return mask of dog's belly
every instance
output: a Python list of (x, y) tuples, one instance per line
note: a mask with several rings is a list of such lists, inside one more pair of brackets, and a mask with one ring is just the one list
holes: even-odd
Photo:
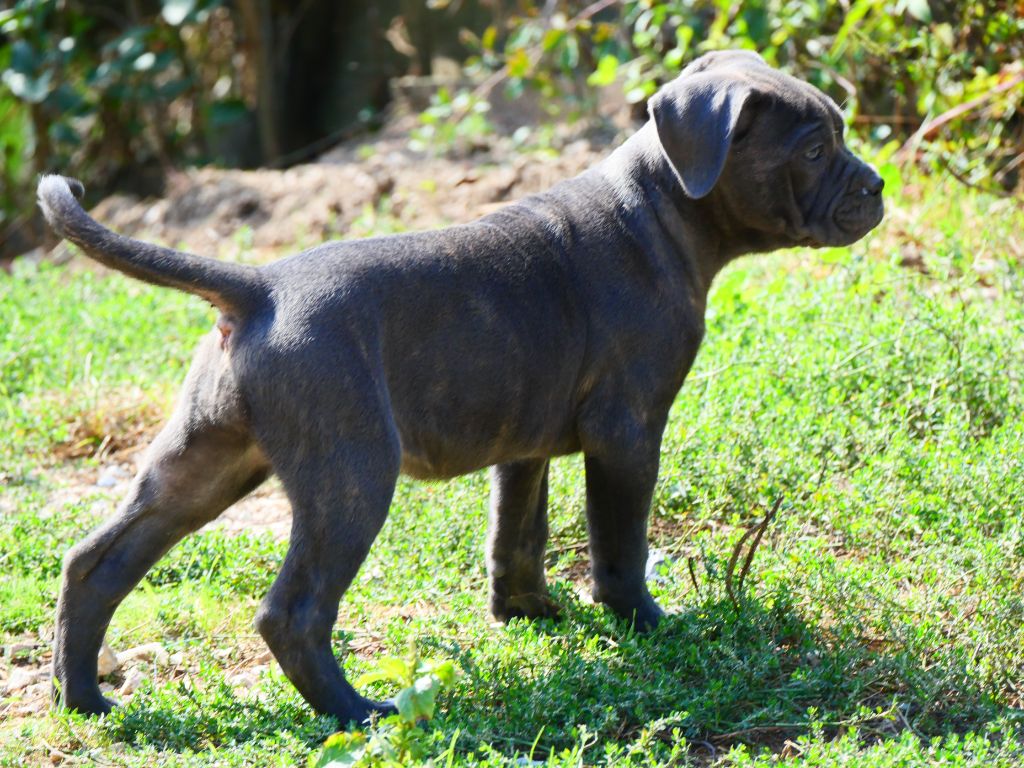
[(409, 423), (399, 428), (402, 453), (401, 470), (404, 474), (421, 479), (445, 479), (469, 473), (488, 466), (529, 458), (550, 457), (579, 451), (579, 441), (573, 420), (569, 418), (564, 419), (562, 424), (548, 424), (542, 428), (538, 423), (516, 422), (510, 418), (497, 424), (467, 424), (444, 432)]
[(455, 451), (441, 448), (431, 451), (420, 445), (413, 451), (407, 450), (403, 443), (401, 473), (417, 479), (428, 480), (448, 479), (463, 475), (494, 465), (530, 458), (549, 458), (579, 451), (579, 442), (575, 435), (567, 435), (564, 440), (552, 444), (545, 450), (515, 450), (516, 446), (480, 445), (478, 451), (465, 451), (466, 446), (461, 446)]
[(487, 466), (523, 458), (558, 455), (578, 450), (575, 394), (578, 368), (574, 363), (582, 356), (569, 342), (554, 349), (532, 344), (527, 349), (517, 348), (514, 340), (507, 339), (501, 355), (474, 354), (472, 339), (464, 339), (457, 347), (467, 354), (456, 360), (430, 355), (430, 343), (421, 339), (416, 352), (408, 353), (399, 382), (388, 381), (393, 420), (397, 428), (402, 452), (402, 472), (418, 478), (445, 478), (464, 474)]

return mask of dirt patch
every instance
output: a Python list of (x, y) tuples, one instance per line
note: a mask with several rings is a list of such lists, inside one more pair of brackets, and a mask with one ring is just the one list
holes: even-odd
[(206, 255), (260, 262), (332, 239), (359, 237), (379, 232), (427, 229), (474, 220), (503, 204), (546, 189), (585, 170), (607, 154), (609, 138), (576, 140), (553, 152), (522, 152), (500, 141), (492, 149), (459, 158), (429, 156), (409, 150), (406, 135), (384, 135), (368, 143), (352, 142), (329, 152), (316, 162), (281, 171), (264, 169), (248, 171), (208, 168), (184, 170), (170, 176), (165, 198), (147, 201), (120, 195), (108, 198), (91, 210), (96, 219), (126, 234), (153, 239)]
[[(126, 495), (145, 453), (147, 441), (135, 445), (110, 457), (98, 467), (81, 467), (70, 465), (56, 467), (49, 473), (57, 488), (50, 497), (47, 506), (58, 515), (67, 505), (87, 498), (92, 499), (91, 511), (101, 518), (112, 515), (117, 505)], [(244, 531), (270, 533), (275, 539), (284, 540), (289, 537), (291, 522), (291, 506), (278, 480), (272, 478), (203, 528), (222, 528), (233, 533)]]

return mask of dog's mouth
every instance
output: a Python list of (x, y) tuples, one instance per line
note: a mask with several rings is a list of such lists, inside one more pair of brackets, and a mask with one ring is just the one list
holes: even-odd
[(833, 210), (831, 215), (815, 223), (811, 223), (805, 236), (797, 240), (798, 245), (806, 247), (841, 247), (851, 245), (866, 235), (882, 221), (884, 214), (884, 205), (880, 195), (869, 195), (849, 194), (841, 198)]
[(847, 245), (855, 242), (866, 235), (880, 223), (884, 216), (884, 205), (880, 195), (851, 195), (846, 198), (835, 211), (833, 219), (837, 233), (847, 239), (842, 245)]

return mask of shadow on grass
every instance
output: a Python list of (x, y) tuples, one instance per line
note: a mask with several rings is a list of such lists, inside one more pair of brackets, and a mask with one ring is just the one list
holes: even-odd
[[(675, 728), (691, 743), (712, 754), (739, 743), (778, 750), (788, 740), (821, 728), (827, 736), (855, 724), (865, 741), (884, 740), (909, 729), (922, 738), (979, 730), (1000, 717), (1018, 718), (1023, 714), (1002, 704), (969, 673), (953, 653), (923, 662), (918, 653), (894, 645), (832, 636), (808, 623), (783, 597), (768, 603), (746, 601), (739, 612), (728, 599), (709, 600), (665, 619), (654, 633), (639, 637), (600, 608), (567, 604), (570, 615), (560, 625), (515, 625), (509, 630), (508, 649), (492, 648), (466, 653), (461, 660), (467, 675), (439, 725), (450, 735), (457, 729), (502, 749), (528, 749), (539, 732), (538, 757), (576, 744), (579, 724), (600, 741), (632, 742), (647, 728), (646, 737), (668, 739)], [(516, 648), (543, 644), (545, 652), (517, 655)]]
[[(459, 730), (459, 744), (470, 750), (486, 742), (506, 753), (529, 751), (535, 742), (538, 757), (576, 745), (581, 725), (600, 742), (632, 743), (644, 729), (665, 740), (676, 727), (694, 748), (713, 754), (739, 743), (778, 749), (789, 739), (823, 728), (827, 736), (855, 723), (865, 741), (885, 740), (909, 729), (922, 738), (980, 730), (1000, 717), (1022, 714), (1003, 705), (968, 673), (953, 653), (924, 662), (910, 649), (833, 636), (807, 622), (783, 597), (769, 602), (747, 601), (739, 612), (727, 599), (711, 599), (667, 618), (651, 635), (637, 635), (598, 606), (584, 606), (565, 593), (558, 595), (566, 613), (561, 622), (514, 622), (499, 638), (468, 642), (465, 648), (439, 636), (422, 639), (427, 654), (456, 657), (465, 673), (430, 729), (446, 745)], [(291, 745), (314, 749), (337, 727), (332, 718), (315, 717), (283, 680), (261, 701), (237, 699), (228, 683), (218, 681), (198, 695), (174, 685), (145, 691), (107, 721), (106, 732), (117, 741), (177, 751), (268, 741), (286, 734)]]
[(143, 687), (125, 707), (118, 707), (104, 720), (104, 731), (112, 740), (134, 746), (149, 746), (161, 751), (188, 752), (233, 745), (282, 742), (307, 752), (316, 748), (338, 728), (334, 718), (315, 715), (292, 690), (277, 690), (280, 696), (239, 699), (228, 682), (220, 678), (197, 693), (181, 685), (170, 684), (159, 688)]

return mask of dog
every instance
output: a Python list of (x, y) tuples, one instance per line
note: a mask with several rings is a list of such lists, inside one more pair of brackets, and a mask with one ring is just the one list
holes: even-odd
[(498, 618), (554, 616), (544, 573), (549, 459), (581, 451), (585, 460), (586, 504), (594, 599), (646, 631), (663, 615), (645, 586), (646, 530), (666, 417), (701, 344), (708, 287), (723, 265), (743, 254), (796, 246), (843, 246), (860, 239), (883, 219), (882, 178), (844, 146), (842, 114), (822, 91), (770, 67), (753, 52), (714, 52), (697, 59), (649, 100), (649, 121), (595, 168), (471, 223), (439, 230), (326, 244), (262, 267), (221, 262), (121, 237), (95, 222), (80, 208), (81, 184), (58, 176), (44, 176), (37, 187), (40, 206), (54, 230), (96, 260), (136, 278), (201, 296), (221, 312), (215, 328), (200, 344), (174, 412), (154, 442), (118, 513), (66, 554), (57, 611), (53, 665), (57, 703), (88, 714), (112, 708), (97, 686), (97, 654), (115, 608), (163, 554), (276, 472), (294, 509), (290, 545), (280, 572), (256, 614), (255, 624), (285, 673), (312, 707), (347, 724), (393, 710), (393, 703), (366, 700), (347, 682), (332, 654), (330, 639), (339, 603), (386, 518), (398, 475), (445, 479), (490, 466), (492, 480), (486, 560), (490, 583), (490, 610)]

